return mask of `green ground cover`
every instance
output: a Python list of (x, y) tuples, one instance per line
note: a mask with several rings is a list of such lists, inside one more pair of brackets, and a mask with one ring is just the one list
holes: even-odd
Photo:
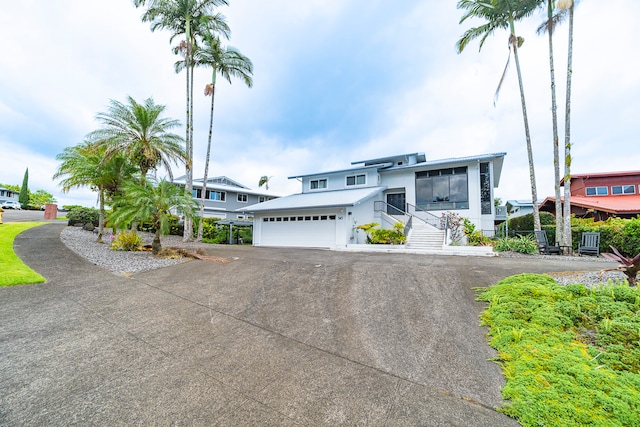
[(502, 392), (508, 403), (501, 411), (517, 420), (524, 426), (640, 426), (640, 291), (623, 283), (609, 283), (592, 289), (580, 284), (562, 286), (546, 275), (523, 274), (507, 278), (492, 287), (480, 289), (479, 299), (488, 302), (490, 306), (481, 314), (481, 323), (489, 327), (489, 344), (500, 352), (497, 361), (502, 367), (507, 380)]
[(44, 224), (43, 222), (13, 222), (0, 225), (0, 287), (22, 284), (28, 284), (41, 283), (45, 282), (45, 278), (38, 274), (23, 263), (17, 256), (13, 250), (13, 243), (16, 236), (27, 229)]

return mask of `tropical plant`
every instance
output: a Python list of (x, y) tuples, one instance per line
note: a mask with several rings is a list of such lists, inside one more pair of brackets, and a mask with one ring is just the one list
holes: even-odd
[(454, 245), (459, 244), (463, 236), (463, 218), (457, 213), (450, 211), (442, 213), (440, 220), (442, 230), (443, 229), (448, 229), (449, 233), (449, 238)]
[(149, 177), (147, 182), (140, 183), (131, 181), (124, 186), (122, 195), (116, 199), (115, 208), (109, 219), (115, 224), (127, 225), (134, 222), (150, 222), (155, 232), (152, 247), (153, 255), (158, 254), (161, 249), (161, 235), (168, 234), (173, 210), (180, 210), (186, 218), (192, 218), (197, 206), (191, 195), (182, 188), (164, 179), (158, 180), (153, 177)]
[(467, 240), (467, 244), (473, 246), (485, 246), (490, 244), (490, 239), (482, 234), (482, 231), (476, 229), (476, 225), (467, 218), (463, 218), (463, 231), (465, 235)]
[[(531, 15), (537, 9), (539, 0), (493, 0), (489, 3), (485, 0), (459, 0), (456, 7), (465, 11), (460, 21), (462, 23), (471, 18), (477, 18), (487, 21), (478, 27), (474, 27), (466, 31), (456, 44), (457, 50), (460, 54), (472, 40), (480, 38), (479, 47), (481, 49), (488, 36), (500, 29), (509, 29), (508, 43), (515, 60), (519, 86), (529, 166), (535, 230), (541, 230), (537, 199), (537, 193), (534, 164), (523, 83), (518, 54), (518, 50), (524, 42), (523, 38), (516, 35), (515, 22)], [(509, 61), (508, 61), (496, 91), (497, 96), (505, 77)]]
[[(171, 42), (175, 37), (183, 36), (184, 38), (174, 52), (183, 54), (186, 72), (186, 136), (185, 189), (190, 195), (193, 189), (193, 73), (194, 69), (193, 52), (199, 37), (206, 31), (217, 33), (222, 35), (228, 39), (230, 30), (222, 15), (214, 13), (216, 7), (228, 4), (227, 0), (133, 0), (135, 7), (148, 6), (142, 17), (142, 22), (151, 22), (151, 32), (160, 29), (168, 29), (171, 33)], [(188, 241), (193, 239), (193, 224), (190, 218), (185, 218), (183, 240)]]
[(141, 251), (144, 246), (144, 242), (142, 238), (135, 230), (130, 230), (128, 231), (122, 231), (115, 236), (111, 242), (111, 249), (119, 251)]
[(617, 267), (603, 270), (603, 271), (618, 270), (623, 272), (627, 278), (628, 282), (630, 286), (637, 286), (637, 276), (640, 271), (640, 253), (639, 253), (633, 257), (628, 257), (621, 254), (614, 246), (610, 246), (614, 253), (600, 253), (604, 257), (616, 261), (620, 264)]
[[(213, 34), (209, 33), (204, 36), (202, 46), (196, 46), (193, 53), (193, 62), (195, 66), (208, 67), (212, 69), (212, 81), (205, 86), (205, 96), (211, 96), (210, 121), (203, 182), (200, 205), (200, 217), (204, 217), (204, 202), (206, 198), (206, 192), (212, 140), (213, 119), (215, 100), (215, 92), (216, 78), (218, 73), (231, 84), (231, 77), (240, 77), (248, 87), (252, 87), (253, 83), (251, 76), (253, 70), (253, 66), (250, 60), (235, 49), (229, 47), (223, 48), (219, 39)], [(186, 61), (180, 61), (175, 64), (177, 73), (186, 67)], [(197, 240), (201, 241), (203, 236), (202, 221), (198, 226)]]
[(266, 190), (268, 191), (269, 189), (269, 183), (272, 177), (273, 176), (270, 176), (264, 175), (260, 177), (258, 184), (259, 187), (261, 187), (264, 185)]
[(161, 164), (166, 169), (170, 177), (172, 177), (171, 163), (185, 163), (187, 159), (183, 146), (183, 141), (181, 137), (168, 131), (180, 125), (179, 121), (161, 117), (166, 107), (155, 103), (152, 98), (147, 98), (142, 105), (129, 96), (126, 104), (111, 99), (108, 112), (101, 112), (95, 118), (103, 127), (88, 134), (87, 138), (100, 149), (104, 149), (104, 159), (108, 160), (118, 156), (123, 155), (138, 167), (142, 182), (146, 177), (148, 172), (157, 169)]
[(119, 190), (124, 180), (128, 179), (134, 171), (134, 167), (121, 153), (113, 156), (108, 159), (105, 159), (106, 147), (99, 147), (86, 141), (75, 146), (65, 148), (63, 152), (57, 155), (56, 159), (61, 162), (53, 177), (55, 179), (63, 178), (60, 184), (64, 194), (72, 188), (87, 187), (98, 192), (99, 210), (98, 232), (97, 241), (102, 242), (105, 220), (105, 205), (106, 199), (110, 200)]

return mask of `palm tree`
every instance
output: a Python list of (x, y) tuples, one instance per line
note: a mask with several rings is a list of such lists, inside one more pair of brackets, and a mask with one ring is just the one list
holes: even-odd
[(154, 255), (159, 253), (161, 249), (161, 235), (169, 233), (170, 218), (172, 217), (171, 210), (176, 209), (182, 211), (185, 217), (192, 218), (197, 206), (190, 193), (163, 178), (158, 182), (155, 177), (150, 177), (148, 183), (130, 182), (124, 186), (123, 194), (116, 202), (118, 209), (113, 211), (110, 220), (115, 224), (126, 224), (134, 222), (150, 222), (155, 232), (152, 244), (152, 251)]
[(259, 187), (262, 187), (264, 185), (266, 190), (268, 191), (269, 189), (269, 184), (270, 180), (272, 177), (265, 175), (259, 179), (259, 184), (258, 182)]
[(546, 32), (548, 34), (550, 73), (552, 109), (553, 150), (554, 160), (554, 179), (555, 201), (556, 237), (556, 241), (561, 242), (565, 244), (563, 224), (563, 216), (562, 203), (560, 191), (560, 170), (559, 147), (556, 92), (553, 46), (553, 32), (557, 24), (561, 21), (564, 14), (554, 14), (554, 0), (547, 0), (547, 20), (540, 25), (537, 30), (538, 34)]
[[(180, 35), (184, 35), (184, 39), (180, 44), (177, 50), (184, 55), (186, 72), (186, 146), (187, 160), (185, 164), (185, 189), (192, 193), (193, 185), (193, 74), (194, 68), (192, 55), (198, 37), (205, 27), (229, 38), (230, 30), (222, 15), (214, 13), (215, 7), (228, 4), (227, 0), (134, 0), (134, 6), (139, 7), (149, 4), (142, 18), (142, 22), (151, 22), (151, 30), (162, 29), (167, 29), (172, 32), (171, 40)], [(184, 225), (184, 234), (183, 239), (187, 241), (192, 240), (193, 226), (191, 219), (186, 219)]]
[[(209, 32), (204, 38), (202, 47), (198, 46), (194, 49), (193, 58), (193, 65), (198, 66), (210, 67), (212, 70), (212, 81), (205, 88), (205, 96), (211, 96), (210, 120), (203, 183), (200, 204), (200, 217), (204, 219), (204, 201), (206, 198), (206, 192), (212, 140), (213, 119), (214, 111), (216, 78), (218, 73), (231, 84), (231, 77), (239, 77), (248, 87), (252, 87), (253, 83), (251, 76), (253, 72), (253, 64), (249, 59), (238, 51), (230, 47), (222, 48), (219, 38)], [(203, 221), (199, 221), (197, 240), (202, 240), (203, 230)], [(186, 66), (186, 61), (180, 61), (176, 63), (176, 71), (179, 72)]]
[(87, 139), (97, 146), (104, 149), (104, 159), (107, 160), (122, 154), (138, 167), (143, 182), (149, 170), (156, 170), (161, 164), (172, 178), (171, 163), (182, 163), (187, 161), (182, 138), (168, 131), (180, 125), (177, 120), (160, 117), (166, 107), (162, 105), (156, 105), (151, 97), (140, 104), (128, 96), (128, 105), (111, 99), (107, 112), (98, 113), (96, 119), (103, 127), (88, 134)]
[(558, 8), (562, 10), (568, 10), (569, 27), (568, 48), (567, 77), (565, 114), (565, 158), (564, 181), (564, 241), (563, 245), (572, 247), (571, 216), (570, 194), (571, 176), (571, 160), (570, 122), (571, 100), (571, 83), (573, 70), (572, 69), (573, 43), (573, 24), (575, 1), (571, 0), (559, 0), (558, 4)]
[(98, 191), (99, 209), (99, 223), (97, 241), (101, 243), (104, 232), (105, 214), (105, 199), (110, 200), (119, 190), (124, 180), (131, 176), (135, 169), (131, 163), (122, 155), (113, 156), (105, 162), (105, 149), (86, 141), (75, 146), (65, 148), (63, 152), (57, 155), (56, 159), (61, 163), (54, 175), (54, 179), (65, 177), (60, 183), (63, 193), (67, 192), (72, 188), (88, 187), (93, 191)]
[[(510, 33), (508, 41), (510, 47), (513, 51), (518, 79), (524, 124), (529, 166), (535, 230), (541, 230), (540, 218), (537, 201), (537, 192), (533, 157), (523, 84), (518, 54), (518, 50), (525, 40), (515, 34), (515, 22), (532, 14), (538, 6), (538, 0), (493, 0), (489, 3), (481, 0), (459, 0), (456, 8), (466, 10), (461, 19), (460, 24), (470, 18), (477, 18), (484, 19), (486, 23), (478, 27), (474, 27), (466, 31), (456, 44), (458, 53), (461, 53), (470, 41), (480, 37), (479, 47), (481, 49), (488, 36), (492, 34), (499, 29), (508, 29)], [(504, 77), (504, 72), (498, 88), (497, 94)]]

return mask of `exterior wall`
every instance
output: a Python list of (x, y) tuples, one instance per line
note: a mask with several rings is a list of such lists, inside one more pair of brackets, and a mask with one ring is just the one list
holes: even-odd
[(19, 199), (19, 192), (12, 191), (5, 188), (0, 188), (0, 203), (6, 201), (18, 201)]
[(629, 174), (629, 175), (590, 177), (583, 178), (579, 177), (575, 178), (572, 177), (570, 191), (572, 196), (586, 196), (586, 187), (597, 187), (604, 186), (609, 187), (608, 195), (611, 195), (611, 186), (624, 185), (635, 185), (636, 189), (636, 194), (640, 194), (640, 175), (636, 174)]
[(366, 234), (361, 230), (356, 229), (358, 226), (375, 222), (380, 223), (380, 221), (375, 218), (374, 205), (375, 199), (371, 199), (357, 206), (347, 208), (345, 227), (346, 236), (347, 236), (345, 243), (352, 244), (362, 244), (366, 243)]
[[(314, 175), (305, 177), (302, 180), (302, 192), (305, 193), (311, 192), (330, 191), (368, 187), (373, 187), (378, 185), (378, 174), (376, 168), (370, 168), (359, 171), (355, 170)], [(361, 175), (362, 174), (366, 175), (366, 182), (362, 185), (346, 185), (346, 176)], [(312, 180), (317, 180), (319, 179), (327, 179), (327, 187), (325, 188), (312, 189), (310, 184)]]

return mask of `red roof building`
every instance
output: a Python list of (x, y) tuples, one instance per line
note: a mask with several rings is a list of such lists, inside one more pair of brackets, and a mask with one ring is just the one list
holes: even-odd
[[(572, 175), (570, 193), (571, 212), (577, 217), (591, 217), (597, 220), (604, 220), (612, 216), (626, 218), (634, 217), (640, 214), (640, 171), (630, 171), (626, 172), (614, 172)], [(540, 206), (540, 210), (555, 213), (555, 197), (547, 197)], [(564, 186), (564, 179), (559, 185)]]

